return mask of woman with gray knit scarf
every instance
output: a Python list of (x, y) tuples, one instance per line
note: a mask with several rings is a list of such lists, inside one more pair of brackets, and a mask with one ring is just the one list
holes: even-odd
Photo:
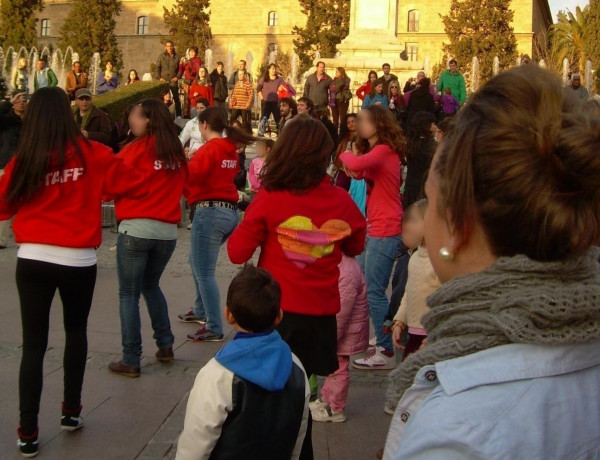
[(438, 148), (431, 167), (425, 189), (430, 204), (425, 215), (425, 239), (434, 269), (444, 285), (427, 299), (431, 310), (421, 321), (428, 334), (428, 344), (399, 365), (391, 375), (389, 402), (397, 406), (388, 435), (383, 459), (600, 459), (600, 277), (598, 244), (600, 240), (600, 107), (597, 102), (580, 103), (564, 93), (558, 78), (537, 66), (522, 66), (494, 77), (475, 94), (457, 116), (456, 125)]

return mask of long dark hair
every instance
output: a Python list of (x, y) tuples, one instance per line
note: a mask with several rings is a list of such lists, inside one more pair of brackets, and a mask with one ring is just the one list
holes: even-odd
[(434, 116), (431, 112), (419, 111), (414, 117), (411, 122), (406, 135), (407, 139), (406, 152), (407, 159), (411, 159), (420, 153), (424, 153), (431, 159), (435, 153), (436, 145), (431, 128), (432, 123), (436, 122), (435, 114)]
[(285, 128), (278, 138), (270, 152), (264, 167), (265, 173), (261, 175), (261, 180), (266, 189), (270, 191), (277, 190), (289, 190), (299, 193), (319, 184), (326, 175), (333, 144), (330, 136), (323, 124), (319, 121), (306, 115), (299, 115), (286, 123)]
[[(403, 131), (392, 113), (388, 108), (381, 105), (372, 105), (362, 109), (362, 112), (369, 113), (376, 128), (378, 139), (376, 145), (387, 145), (391, 148), (402, 158), (404, 157), (406, 143)], [(365, 153), (370, 150), (369, 142), (365, 139), (361, 139), (356, 143), (360, 152)]]
[[(277, 71), (277, 65), (274, 63), (270, 63), (265, 70), (265, 72), (263, 75), (263, 80), (265, 83), (271, 81), (269, 73), (269, 69), (274, 66)], [(276, 73), (276, 79), (279, 77)]]
[[(195, 81), (196, 83), (201, 84), (205, 86), (212, 86), (212, 83), (207, 68), (204, 66), (200, 66), (198, 69), (197, 75)], [(205, 73), (205, 77), (203, 81), (200, 80), (200, 69), (204, 69)]]
[[(175, 170), (186, 165), (186, 159), (183, 148), (179, 139), (175, 125), (172, 120), (172, 117), (166, 105), (157, 99), (144, 99), (135, 105), (141, 107), (145, 117), (149, 120), (146, 132), (146, 136), (155, 136), (155, 140), (156, 159), (160, 161), (166, 166), (168, 170)], [(131, 132), (123, 144), (129, 143), (137, 139)]]
[(36, 193), (40, 191), (44, 185), (46, 175), (52, 167), (61, 170), (65, 162), (67, 151), (72, 151), (81, 167), (85, 167), (85, 161), (79, 142), (90, 145), (88, 141), (84, 138), (74, 120), (67, 94), (59, 87), (45, 87), (37, 90), (32, 96), (25, 113), (16, 154), (15, 165), (8, 189), (7, 200), (10, 203), (30, 201)]
[[(136, 70), (135, 69), (131, 69), (128, 73), (128, 83), (133, 83), (131, 82), (140, 81), (139, 76)], [(135, 79), (132, 80), (130, 76), (131, 72), (134, 72), (135, 74)]]
[[(370, 95), (371, 99), (374, 98), (377, 93), (376, 92), (376, 87), (380, 85), (384, 85), (385, 88), (385, 81), (383, 78), (379, 78), (374, 82), (372, 83), (369, 95)], [(382, 96), (384, 95), (383, 90), (381, 94)]]
[(348, 139), (347, 138), (349, 133), (347, 126), (347, 120), (350, 118), (355, 118), (356, 120), (356, 113), (346, 113), (342, 118), (340, 122), (340, 130), (338, 139), (338, 143)]
[(227, 125), (226, 121), (220, 109), (216, 107), (208, 107), (198, 115), (198, 119), (199, 123), (206, 122), (210, 130), (219, 133), (225, 131), (226, 137), (235, 144), (239, 144), (248, 145), (255, 142), (256, 138), (253, 136), (240, 129)]

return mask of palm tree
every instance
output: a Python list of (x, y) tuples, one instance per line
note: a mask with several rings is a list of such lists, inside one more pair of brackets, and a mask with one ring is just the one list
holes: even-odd
[(561, 63), (564, 58), (568, 58), (571, 65), (571, 70), (578, 71), (583, 71), (588, 58), (586, 51), (585, 41), (587, 21), (589, 9), (589, 4), (582, 9), (576, 6), (575, 14), (568, 10), (566, 12), (560, 11), (557, 16), (557, 22), (551, 26), (550, 33), (550, 40), (554, 55), (558, 58)]

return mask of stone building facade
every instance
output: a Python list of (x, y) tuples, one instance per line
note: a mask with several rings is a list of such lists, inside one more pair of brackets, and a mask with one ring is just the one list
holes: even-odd
[[(233, 66), (240, 59), (245, 59), (249, 51), (253, 57), (252, 69), (254, 76), (259, 67), (266, 62), (270, 50), (292, 53), (293, 47), (291, 31), (294, 25), (302, 26), (307, 19), (302, 13), (298, 0), (282, 0), (272, 3), (243, 0), (212, 0), (210, 26), (214, 36), (213, 53), (213, 62), (220, 60), (227, 64), (229, 53), (233, 53)], [(169, 35), (163, 24), (163, 7), (170, 8), (175, 0), (122, 0), (123, 6), (121, 14), (117, 19), (116, 33), (123, 53), (124, 63), (124, 73), (132, 67), (141, 75), (149, 71), (158, 54), (164, 49), (160, 42), (162, 36)], [(442, 59), (441, 43), (446, 39), (440, 15), (447, 13), (451, 0), (400, 0), (398, 4), (395, 34), (399, 52), (406, 51), (408, 58), (405, 70), (421, 68), (427, 55), (433, 65)], [(513, 0), (514, 19), (513, 24), (520, 52), (532, 55), (532, 41), (534, 34), (546, 30), (552, 22), (547, 0)], [(55, 43), (61, 26), (70, 8), (70, 0), (44, 0), (45, 8), (39, 15), (39, 42), (42, 46)], [(377, 40), (366, 35), (363, 40)]]

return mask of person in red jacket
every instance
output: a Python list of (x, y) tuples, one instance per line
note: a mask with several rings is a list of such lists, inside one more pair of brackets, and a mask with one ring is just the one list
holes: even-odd
[(356, 92), (357, 97), (362, 101), (364, 101), (365, 97), (370, 93), (372, 84), (378, 79), (378, 75), (376, 71), (373, 70), (369, 72), (367, 82), (360, 86)]
[(139, 304), (140, 293), (144, 296), (154, 332), (154, 337), (158, 350), (155, 355), (158, 361), (168, 362), (174, 359), (172, 347), (174, 340), (169, 321), (167, 302), (159, 286), (160, 278), (175, 248), (178, 234), (177, 224), (181, 219), (180, 199), (187, 176), (186, 158), (168, 109), (158, 99), (144, 99), (131, 109), (128, 119), (130, 133), (119, 155), (125, 162), (143, 173), (149, 185), (149, 191), (144, 200), (136, 200), (125, 197), (115, 199), (115, 212), (119, 223), (117, 249), (117, 270), (119, 282), (119, 306), (121, 323), (123, 354), (122, 361), (109, 363), (109, 368), (112, 372), (129, 377), (139, 377), (142, 346)]
[(62, 301), (65, 333), (64, 374), (64, 399), (62, 405), (61, 429), (71, 431), (81, 428), (81, 392), (87, 356), (87, 324), (96, 278), (96, 247), (101, 244), (101, 198), (103, 194), (141, 198), (148, 192), (144, 176), (115, 156), (110, 148), (84, 138), (71, 115), (69, 101), (65, 92), (56, 86), (38, 89), (30, 100), (16, 154), (0, 179), (0, 221), (14, 216), (13, 228), (16, 242), (20, 244), (17, 256), (16, 279), (20, 300), (23, 334), (23, 346), (19, 378), (20, 420), (18, 446), (24, 456), (35, 456), (38, 451), (38, 418), (43, 376), (43, 362), (48, 340), (50, 307), (57, 288)]
[[(306, 115), (299, 115), (287, 123), (265, 163), (261, 188), (247, 210), (243, 220), (228, 242), (228, 252), (231, 263), (240, 264), (249, 260), (257, 248), (261, 248), (258, 266), (267, 269), (279, 283), (282, 290), (281, 307), (284, 312), (283, 320), (277, 328), (280, 334), (301, 361), (308, 375), (329, 375), (338, 368), (336, 315), (340, 310), (340, 295), (338, 286), (339, 266), (343, 253), (353, 257), (361, 253), (364, 249), (366, 221), (347, 191), (332, 185), (326, 173), (333, 145), (328, 132), (321, 122)], [(300, 458), (312, 458), (311, 418)]]
[(207, 71), (206, 67), (199, 67), (197, 78), (196, 78), (191, 85), (189, 93), (189, 107), (196, 107), (196, 101), (200, 98), (206, 98), (212, 107), (214, 104), (214, 94), (212, 84)]
[(256, 140), (245, 132), (227, 125), (221, 110), (216, 107), (209, 107), (198, 115), (199, 129), (205, 142), (188, 163), (188, 181), (183, 193), (191, 207), (195, 208), (191, 231), (190, 263), (196, 288), (196, 298), (193, 308), (187, 313), (178, 315), (178, 320), (185, 322), (198, 323), (203, 326), (193, 334), (188, 334), (187, 339), (196, 342), (214, 342), (223, 340), (223, 325), (219, 290), (215, 276), (216, 265), (221, 246), (230, 236), (238, 224), (237, 203), (239, 199), (238, 191), (233, 181), (240, 169), (238, 149), (239, 145), (248, 145)]
[(359, 140), (352, 145), (353, 150), (342, 153), (339, 158), (352, 178), (364, 178), (368, 184), (367, 197), (367, 207), (368, 234), (365, 252), (360, 260), (367, 282), (367, 293), (371, 317), (377, 338), (376, 348), (372, 355), (364, 359), (358, 359), (353, 362), (354, 367), (366, 369), (377, 369), (394, 367), (394, 353), (391, 338), (382, 331), (389, 304), (386, 293), (395, 259), (403, 245), (401, 234), (403, 209), (400, 197), (400, 189), (402, 184), (400, 155), (405, 151), (405, 142), (402, 130), (387, 106), (371, 105), (362, 110), (357, 116), (357, 131)]

